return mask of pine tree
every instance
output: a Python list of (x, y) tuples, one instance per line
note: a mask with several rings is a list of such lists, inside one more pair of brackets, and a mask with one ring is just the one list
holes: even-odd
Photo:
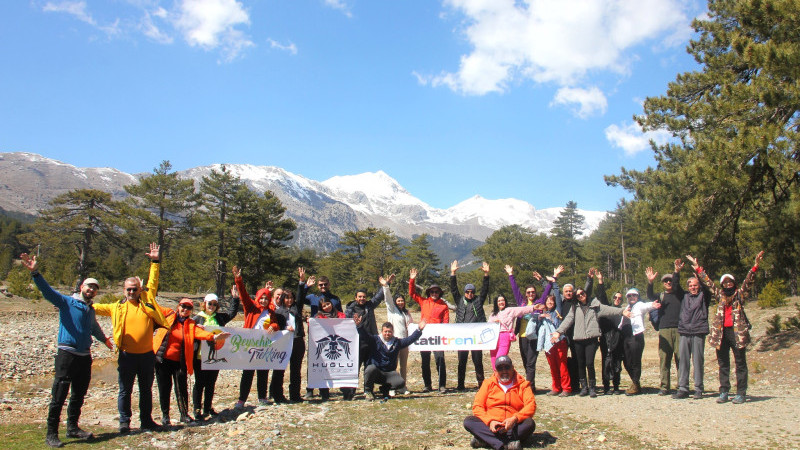
[(552, 231), (555, 237), (559, 240), (570, 269), (570, 273), (574, 275), (577, 271), (578, 265), (582, 258), (581, 251), (581, 245), (577, 238), (582, 235), (585, 228), (585, 217), (577, 212), (577, 203), (573, 201), (568, 201), (565, 208), (561, 212), (559, 216), (554, 222)]

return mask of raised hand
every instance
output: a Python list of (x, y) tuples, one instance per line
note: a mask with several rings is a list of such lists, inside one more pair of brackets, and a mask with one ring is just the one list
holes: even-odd
[(596, 276), (598, 280), (598, 284), (603, 284), (603, 276), (600, 270), (596, 270), (595, 275)]
[(696, 270), (700, 267), (698, 263), (696, 258), (695, 258), (690, 255), (686, 255), (687, 260), (689, 261), (692, 266), (693, 269)]
[(155, 243), (151, 243), (149, 247), (149, 252), (145, 254), (153, 261), (158, 260), (159, 256), (160, 246)]
[(232, 274), (233, 274), (235, 278), (237, 278), (241, 277), (241, 270), (238, 266), (234, 265), (232, 268)]
[(417, 269), (416, 268), (412, 268), (411, 270), (410, 268), (409, 277), (412, 281), (413, 280), (417, 277), (418, 273)]
[(309, 288), (313, 286), (316, 282), (316, 278), (315, 275), (313, 275), (309, 277), (307, 283), (306, 281), (306, 286)]
[(488, 262), (484, 261), (482, 264), (482, 271), (486, 274), (484, 275), (488, 275), (490, 271), (490, 267)]
[(591, 267), (588, 272), (587, 277), (591, 278), (594, 277), (594, 276), (596, 269), (597, 268)]
[(387, 279), (382, 276), (379, 277), (379, 282), (381, 286), (387, 286), (388, 284), (388, 283)]
[(504, 268), (508, 275), (511, 276), (513, 275), (513, 267), (509, 265), (505, 265)]
[(298, 267), (298, 271), (299, 279), (300, 282), (304, 282), (306, 278), (306, 273), (304, 267)]
[(358, 326), (361, 324), (362, 320), (362, 316), (359, 314), (354, 314), (353, 319), (355, 323), (356, 326)]
[(763, 257), (765, 253), (762, 249), (757, 255), (755, 259), (755, 266), (757, 267), (763, 258)]
[(656, 278), (658, 274), (652, 267), (647, 267), (645, 271), (646, 276), (648, 280), (648, 282), (652, 284)]
[(20, 258), (22, 261), (22, 265), (26, 267), (31, 272), (35, 271), (37, 266), (37, 260), (35, 255), (29, 255), (26, 253), (20, 254)]
[(391, 274), (387, 279), (387, 284), (391, 284), (395, 280), (396, 276), (395, 274)]
[(683, 261), (679, 258), (675, 260), (674, 263), (675, 272), (680, 272), (684, 266), (684, 265)]
[(538, 272), (539, 271), (533, 271), (532, 274), (534, 278), (538, 281), (541, 281), (542, 277)]
[(238, 289), (234, 283), (231, 288), (231, 296), (237, 298), (239, 297)]
[(451, 275), (454, 275), (459, 268), (458, 262), (459, 261), (455, 260), (451, 263), (450, 267)]
[(562, 265), (558, 265), (554, 270), (553, 274), (553, 278), (558, 278), (560, 275), (565, 269), (566, 268)]
[(268, 280), (265, 284), (265, 288), (269, 291), (272, 292), (273, 290), (273, 284), (272, 280)]

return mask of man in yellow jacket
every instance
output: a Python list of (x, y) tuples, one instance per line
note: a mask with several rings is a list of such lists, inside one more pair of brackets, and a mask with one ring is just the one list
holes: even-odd
[(154, 378), (153, 334), (155, 325), (165, 326), (165, 319), (163, 311), (156, 301), (159, 272), (159, 246), (151, 242), (148, 256), (151, 260), (150, 272), (147, 287), (142, 289), (142, 281), (137, 277), (127, 278), (124, 283), (125, 298), (119, 302), (111, 304), (93, 304), (97, 315), (111, 316), (112, 320), (114, 340), (119, 350), (118, 369), (119, 395), (118, 393), (119, 429), (122, 434), (130, 432), (131, 408), (131, 398), (134, 380), (138, 377), (140, 427), (144, 430), (157, 430), (161, 428), (152, 418), (152, 389)]

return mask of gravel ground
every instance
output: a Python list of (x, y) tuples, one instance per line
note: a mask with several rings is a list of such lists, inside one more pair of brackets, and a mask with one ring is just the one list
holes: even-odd
[[(764, 340), (749, 350), (750, 386), (748, 403), (716, 405), (717, 369), (715, 352), (706, 348), (706, 396), (701, 400), (675, 400), (657, 395), (658, 378), (656, 336), (648, 327), (643, 365), (644, 395), (634, 397), (614, 396), (555, 398), (543, 395), (551, 380), (544, 356), (538, 361), (537, 438), (552, 448), (737, 448), (800, 448), (800, 431), (797, 426), (797, 414), (800, 409), (800, 347), (796, 338), (777, 346)], [(239, 373), (223, 370), (218, 383), (215, 408), (223, 413), (210, 424), (156, 433), (144, 433), (126, 437), (106, 436), (116, 447), (178, 447), (239, 448), (271, 446), (278, 448), (342, 447), (341, 437), (353, 434), (352, 421), (364, 424), (346, 445), (352, 448), (467, 448), (469, 440), (460, 423), (469, 412), (473, 393), (417, 394), (383, 403), (361, 401), (252, 406), (240, 411), (232, 408), (238, 393)], [(3, 423), (44, 423), (48, 400), (59, 315), (48, 305), (25, 303), (12, 307), (8, 300), (2, 300), (0, 319), (0, 412)], [(101, 345), (94, 345), (93, 381), (83, 410), (82, 423), (89, 428), (116, 428), (116, 366), (113, 353)], [(409, 383), (413, 392), (420, 392), (419, 355), (411, 353)], [(455, 385), (455, 354), (448, 354), (448, 383)], [(755, 325), (775, 311), (749, 313)], [(109, 319), (100, 317), (102, 327), (110, 334), (111, 327)], [(520, 361), (516, 345), (511, 358)], [(154, 411), (160, 411), (156, 394)], [(487, 353), (484, 366), (490, 367)], [(623, 372), (623, 386), (628, 384)]]

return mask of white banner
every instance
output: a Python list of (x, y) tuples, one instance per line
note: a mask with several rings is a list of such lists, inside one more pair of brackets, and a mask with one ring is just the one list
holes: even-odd
[(308, 356), (307, 361), (308, 370), (307, 385), (310, 388), (358, 387), (359, 337), (353, 319), (317, 319), (311, 318), (309, 322)]
[(204, 330), (218, 334), (224, 331), (232, 334), (224, 341), (216, 344), (212, 341), (200, 341), (201, 349), (201, 367), (205, 370), (285, 370), (289, 362), (292, 350), (294, 332), (286, 331), (270, 332), (263, 330), (209, 326), (204, 326)]
[[(444, 351), (467, 350), (492, 350), (496, 348), (499, 335), (500, 323), (484, 323), (436, 324), (427, 324), (423, 330), (422, 336), (408, 348), (412, 351)], [(409, 334), (417, 330), (416, 324), (409, 324)]]

